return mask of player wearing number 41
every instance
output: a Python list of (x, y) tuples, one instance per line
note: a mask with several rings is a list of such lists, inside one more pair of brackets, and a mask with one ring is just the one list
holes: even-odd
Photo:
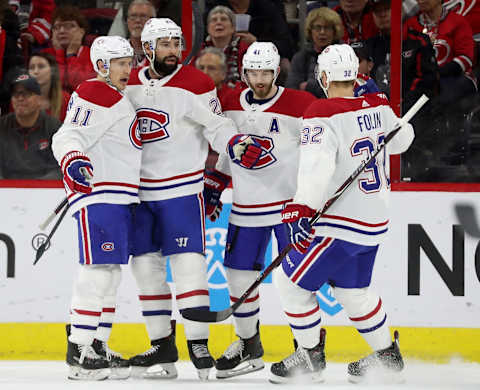
[(132, 205), (139, 202), (138, 193), (142, 143), (132, 127), (135, 122), (135, 110), (122, 92), (126, 87), (132, 68), (133, 49), (124, 38), (113, 36), (95, 38), (90, 50), (91, 60), (98, 78), (83, 82), (71, 96), (64, 124), (53, 137), (52, 150), (63, 171), (65, 185), (71, 210), (77, 222), (78, 232), (80, 265), (74, 286), (71, 307), (71, 324), (67, 328), (68, 342), (67, 359), (70, 379), (100, 380), (109, 377), (127, 377), (129, 372), (128, 361), (109, 349), (106, 343), (108, 335), (101, 330), (110, 326), (115, 309), (115, 299), (121, 276), (120, 264), (128, 264), (133, 223), (131, 209)]
[(331, 45), (319, 55), (317, 62), (317, 79), (329, 99), (314, 102), (304, 113), (297, 187), (293, 202), (287, 205), (282, 214), (282, 220), (287, 224), (290, 240), (295, 250), (291, 250), (274, 274), (274, 278), (286, 316), (298, 345), (294, 353), (271, 367), (271, 381), (275, 383), (287, 382), (298, 376), (314, 381), (321, 381), (325, 363), (325, 330), (320, 327), (320, 312), (315, 293), (325, 283), (330, 283), (335, 296), (356, 328), (373, 350), (373, 354), (348, 365), (349, 380), (359, 381), (375, 367), (380, 367), (395, 379), (399, 379), (403, 364), (396, 331), (393, 343), (387, 325), (387, 317), (382, 300), (370, 287), (372, 271), (379, 246), (388, 228), (388, 215), (387, 206), (389, 194), (388, 163), (390, 154), (406, 152), (414, 137), (413, 127), (406, 123), (377, 158), (358, 176), (357, 183), (348, 188), (329, 210), (328, 215), (323, 215), (313, 227), (308, 221), (335, 192), (349, 175), (373, 152), (399, 121), (383, 94), (369, 94), (354, 98), (353, 85), (357, 75), (358, 59), (349, 45)]
[[(178, 310), (199, 307), (209, 308), (209, 298), (205, 254), (205, 221), (203, 192), (204, 170), (209, 144), (219, 153), (228, 153), (235, 163), (251, 168), (257, 163), (261, 150), (260, 145), (248, 136), (237, 133), (233, 121), (223, 116), (213, 81), (202, 72), (193, 67), (180, 65), (183, 38), (181, 28), (168, 18), (152, 18), (146, 22), (141, 35), (141, 40), (149, 65), (140, 69), (131, 79), (127, 94), (136, 109), (138, 120), (137, 128), (144, 144), (139, 194), (141, 201), (135, 212), (135, 241), (133, 247), (132, 271), (137, 283), (142, 310), (152, 347), (144, 353), (131, 358), (132, 373), (144, 377), (171, 378), (178, 376), (175, 366), (178, 356), (175, 340), (175, 329), (171, 326), (172, 308), (172, 294), (166, 280), (166, 263), (169, 256), (175, 288)], [(185, 320), (184, 325), (190, 359), (197, 369), (200, 379), (206, 379), (215, 362), (208, 350), (209, 325)]]
[[(258, 163), (253, 169), (230, 163), (227, 155), (220, 156), (216, 171), (207, 173), (205, 181), (205, 194), (208, 217), (214, 221), (221, 208), (220, 195), (231, 179), (233, 183), (233, 203), (229, 221), (224, 263), (229, 287), (230, 299), (234, 302), (254, 282), (264, 265), (265, 253), (273, 231), (278, 244), (279, 252), (289, 243), (285, 226), (281, 222), (281, 212), (285, 204), (292, 200), (295, 191), (303, 111), (316, 99), (308, 92), (286, 89), (275, 84), (279, 71), (280, 57), (274, 44), (270, 42), (255, 42), (248, 49), (243, 58), (242, 78), (250, 88), (231, 94), (221, 104), (226, 116), (232, 118), (240, 129), (247, 131), (262, 147), (262, 154)], [(239, 339), (232, 344), (216, 362), (217, 378), (226, 378), (262, 369), (264, 365), (262, 360), (263, 350), (260, 339), (259, 324), (260, 296), (257, 289), (234, 314), (235, 329)]]

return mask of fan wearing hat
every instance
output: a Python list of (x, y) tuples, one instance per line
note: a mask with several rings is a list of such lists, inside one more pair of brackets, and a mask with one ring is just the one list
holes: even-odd
[(40, 87), (36, 80), (25, 72), (14, 77), (10, 84), (10, 90), (13, 112), (0, 117), (0, 136), (2, 140), (0, 147), (0, 178), (9, 179), (59, 179), (61, 174), (51, 149), (51, 140), (54, 133), (61, 126), (59, 120), (48, 115), (40, 107)]
[(350, 45), (353, 49), (358, 58), (359, 62), (359, 66), (358, 71), (357, 78), (354, 85), (354, 96), (360, 96), (364, 94), (369, 93), (379, 92), (379, 89), (374, 79), (370, 77), (370, 73), (374, 65), (374, 63), (368, 49), (363, 42), (355, 42)]

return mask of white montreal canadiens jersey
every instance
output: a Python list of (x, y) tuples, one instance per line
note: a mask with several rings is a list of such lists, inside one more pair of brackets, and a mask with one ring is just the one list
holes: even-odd
[[(314, 209), (321, 209), (325, 203), (354, 171), (372, 154), (399, 121), (384, 94), (369, 94), (356, 98), (335, 98), (317, 101), (305, 111), (301, 142), (297, 192), (295, 196), (295, 202), (305, 204)], [(389, 176), (389, 154), (397, 154), (406, 151), (413, 140), (414, 136), (412, 125), (406, 125), (387, 145), (385, 150), (380, 152), (375, 161), (368, 165), (365, 169), (336, 201), (315, 226), (316, 236), (327, 236), (365, 245), (375, 245), (381, 242), (388, 229), (388, 203), (390, 183)]]
[(142, 160), (140, 191), (140, 200), (151, 201), (169, 199), (203, 192), (203, 181), (205, 162), (208, 152), (208, 143), (219, 153), (225, 153), (228, 141), (237, 133), (234, 123), (221, 114), (221, 109), (212, 80), (205, 74), (190, 66), (184, 67), (180, 65), (175, 72), (161, 79), (148, 79), (148, 67), (140, 69), (137, 75), (132, 75), (127, 90), (127, 94), (135, 108), (138, 120), (137, 126), (144, 146)]
[(70, 151), (79, 151), (85, 154), (90, 158), (93, 168), (93, 189), (91, 194), (72, 193), (67, 188), (67, 193), (72, 213), (85, 206), (99, 203), (122, 204), (139, 203), (138, 193), (142, 147), (140, 138), (134, 127), (136, 122), (135, 111), (129, 100), (121, 93), (104, 82), (93, 79), (82, 82), (71, 96), (68, 106), (68, 110), (63, 124), (53, 137), (52, 148), (55, 157), (60, 164), (64, 156)]
[(263, 104), (249, 104), (246, 98), (249, 89), (229, 94), (222, 103), (224, 112), (226, 116), (233, 119), (241, 133), (252, 135), (262, 147), (262, 152), (258, 165), (252, 169), (244, 168), (232, 162), (229, 158), (224, 156), (219, 159), (217, 169), (232, 176), (233, 194), (232, 210), (230, 216), (230, 223), (240, 226), (269, 226), (281, 223), (281, 212), (285, 203), (291, 201), (295, 193), (303, 112), (315, 100), (314, 96), (306, 92), (279, 87), (278, 91), (273, 99)]

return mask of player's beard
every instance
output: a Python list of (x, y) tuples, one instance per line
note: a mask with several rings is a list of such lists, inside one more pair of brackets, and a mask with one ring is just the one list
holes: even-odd
[(257, 88), (257, 85), (261, 83), (259, 83), (253, 86), (253, 88), (252, 88), (256, 96), (261, 99), (265, 99), (271, 91), (273, 87), (273, 81), (272, 83), (268, 85), (266, 84), (261, 84), (265, 87), (262, 89)]
[[(160, 61), (156, 58), (155, 58), (154, 63), (155, 71), (164, 76), (171, 74), (177, 67), (178, 65), (178, 57), (174, 56), (168, 56), (170, 57), (165, 57), (161, 60)], [(172, 59), (175, 58), (175, 63), (173, 64), (167, 64), (166, 61), (168, 59)]]

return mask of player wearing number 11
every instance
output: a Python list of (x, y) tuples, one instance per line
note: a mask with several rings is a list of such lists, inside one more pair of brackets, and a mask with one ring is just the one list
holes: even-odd
[(299, 374), (315, 381), (322, 381), (321, 373), (325, 366), (325, 331), (320, 328), (320, 310), (314, 293), (327, 281), (332, 287), (333, 293), (358, 331), (375, 353), (348, 365), (349, 380), (360, 381), (374, 366), (383, 366), (395, 376), (404, 368), (398, 344), (398, 331), (393, 343), (388, 329), (386, 312), (379, 296), (369, 288), (376, 255), (380, 244), (388, 229), (388, 216), (387, 207), (389, 192), (388, 164), (389, 154), (397, 154), (406, 151), (414, 138), (413, 126), (406, 124), (372, 163), (368, 164), (357, 180), (313, 227), (308, 222), (317, 209), (321, 209), (344, 181), (378, 146), (399, 121), (383, 94), (368, 94), (354, 98), (353, 87), (357, 75), (358, 59), (349, 45), (332, 45), (323, 50), (317, 61), (317, 79), (329, 99), (315, 101), (304, 113), (296, 194), (292, 203), (287, 205), (282, 213), (282, 222), (287, 223), (290, 241), (295, 250), (291, 250), (275, 273), (274, 277), (286, 315), (298, 345), (295, 353), (280, 362), (272, 365), (270, 380), (275, 383), (287, 382)]

